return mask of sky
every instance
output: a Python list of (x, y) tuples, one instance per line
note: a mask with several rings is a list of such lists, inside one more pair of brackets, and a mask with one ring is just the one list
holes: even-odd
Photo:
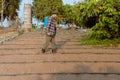
[(76, 2), (82, 1), (84, 0), (62, 0), (64, 4), (68, 4), (73, 5), (75, 1)]

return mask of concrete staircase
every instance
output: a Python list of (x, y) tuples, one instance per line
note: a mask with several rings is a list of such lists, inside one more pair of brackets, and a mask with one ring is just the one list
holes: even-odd
[(117, 48), (94, 48), (91, 46), (82, 46), (79, 40), (80, 39), (82, 34), (78, 32), (74, 31), (68, 32), (59, 31), (56, 37), (56, 43), (58, 48), (57, 53), (51, 55), (51, 51), (48, 51), (46, 55), (41, 53), (41, 49), (43, 45), (45, 42), (45, 35), (40, 33), (41, 32), (33, 32), (24, 34), (18, 37), (13, 40), (6, 42), (5, 43), (0, 45), (0, 80), (120, 80), (120, 46)]

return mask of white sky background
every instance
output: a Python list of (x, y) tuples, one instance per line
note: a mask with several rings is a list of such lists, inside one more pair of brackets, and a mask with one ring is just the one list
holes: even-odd
[(75, 1), (76, 2), (80, 2), (85, 0), (62, 0), (64, 4), (69, 4), (73, 5)]

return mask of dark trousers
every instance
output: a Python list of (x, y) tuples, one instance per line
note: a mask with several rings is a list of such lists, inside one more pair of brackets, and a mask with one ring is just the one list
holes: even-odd
[(46, 51), (49, 45), (50, 42), (52, 46), (52, 50), (55, 50), (56, 49), (55, 38), (55, 34), (54, 36), (50, 36), (46, 34), (46, 41), (44, 47), (44, 48)]

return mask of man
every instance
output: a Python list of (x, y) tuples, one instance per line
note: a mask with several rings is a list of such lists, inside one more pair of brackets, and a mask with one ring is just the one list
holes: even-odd
[(55, 39), (56, 31), (56, 27), (57, 21), (56, 20), (58, 15), (58, 11), (56, 9), (54, 12), (53, 10), (51, 17), (49, 18), (48, 25), (46, 29), (46, 42), (43, 48), (42, 49), (42, 53), (45, 53), (48, 47), (50, 42), (51, 42), (52, 46), (52, 53), (55, 53), (56, 52)]

